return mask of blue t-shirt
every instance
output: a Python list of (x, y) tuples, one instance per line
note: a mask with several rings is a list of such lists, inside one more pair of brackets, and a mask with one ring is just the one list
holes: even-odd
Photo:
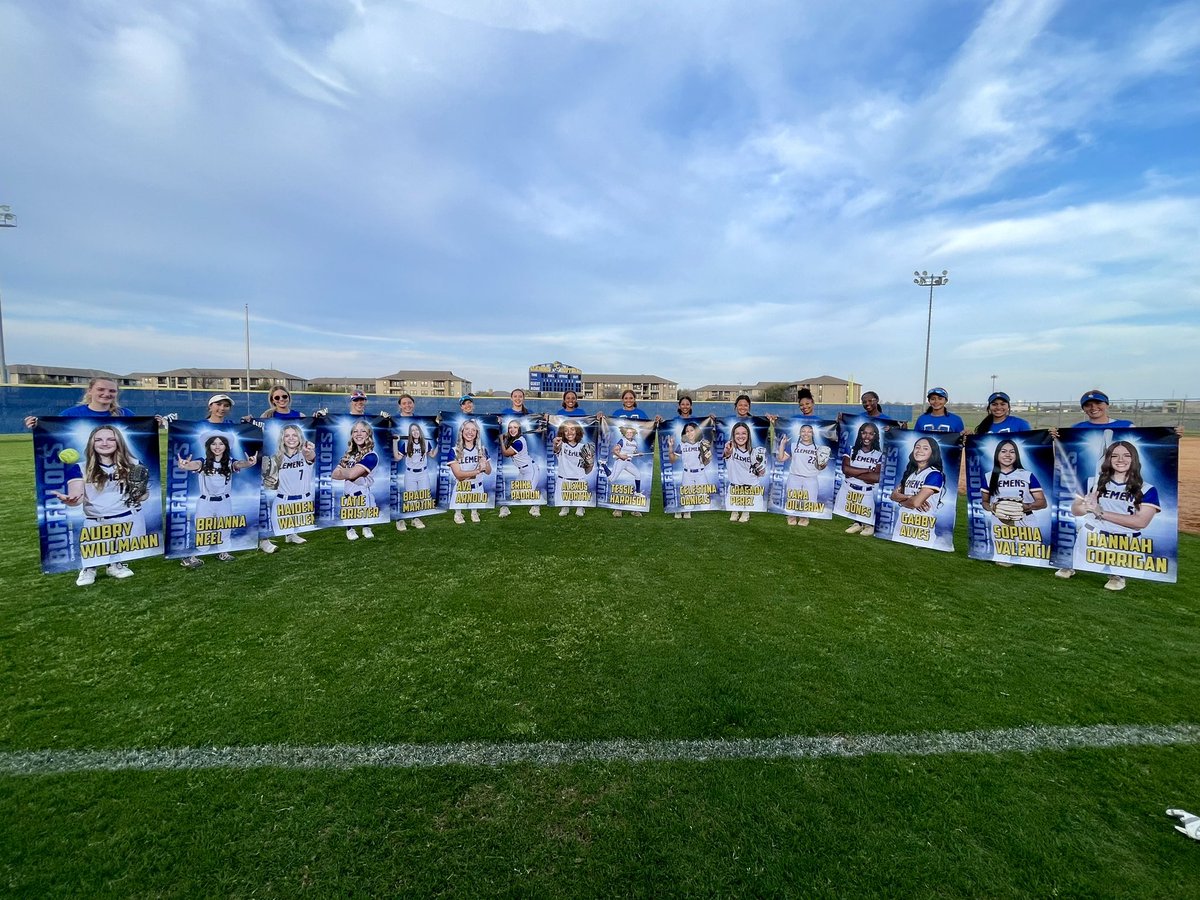
[(500, 415), (505, 415), (523, 417), (527, 417), (535, 415), (534, 413), (528, 410), (520, 411), (510, 407), (501, 411)]
[(1026, 420), (1010, 415), (1000, 422), (992, 422), (986, 433), (1004, 433), (1026, 431), (1033, 430), (1031, 425)]
[(583, 409), (577, 407), (574, 409), (569, 410), (563, 406), (557, 411), (556, 415), (567, 417), (580, 417), (588, 415)]
[(119, 412), (115, 413), (107, 410), (101, 411), (95, 411), (85, 404), (80, 404), (64, 410), (59, 415), (63, 417), (106, 418), (121, 416), (122, 417), (129, 417), (133, 415), (130, 409), (123, 407), (119, 407)]
[(959, 416), (948, 412), (941, 416), (935, 416), (929, 413), (922, 414), (916, 421), (915, 430), (921, 432), (962, 432), (964, 428), (963, 420)]
[(1094, 423), (1089, 420), (1077, 423), (1071, 428), (1104, 429), (1110, 429), (1129, 427), (1135, 427), (1133, 422), (1129, 420), (1115, 420), (1105, 423)]
[(304, 417), (303, 413), (293, 409), (286, 412), (275, 412), (269, 411), (262, 416), (262, 418), (295, 419), (299, 419)]
[(640, 409), (636, 407), (631, 410), (620, 408), (610, 413), (611, 417), (617, 417), (638, 420), (647, 420), (650, 418)]

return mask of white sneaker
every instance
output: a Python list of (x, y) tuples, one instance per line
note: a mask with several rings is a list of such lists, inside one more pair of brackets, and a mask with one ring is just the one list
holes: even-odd
[(369, 527), (362, 527), (362, 537), (366, 539), (373, 539), (374, 535), (372, 529)]
[(509, 516), (511, 511), (509, 507), (502, 507), (499, 512), (498, 517), (500, 518), (504, 518)]
[(691, 519), (692, 515), (690, 512), (686, 512), (684, 513), (683, 514), (683, 518), (686, 519)]
[(414, 528), (420, 530), (426, 527), (421, 518), (416, 518), (412, 520), (412, 524)]
[(1000, 567), (1013, 567), (1013, 563), (1010, 562), (997, 560), (995, 564)]
[(740, 516), (740, 523), (748, 523), (750, 520), (750, 511), (743, 511)]
[[(398, 520), (396, 523), (396, 530), (402, 532), (407, 531), (407, 526), (405, 520)], [(414, 521), (419, 521), (418, 519)]]
[(465, 519), (461, 510), (456, 510), (453, 519), (456, 525), (461, 525), (465, 524)]
[(850, 534), (857, 534), (863, 530), (863, 525), (860, 523), (855, 523), (845, 529), (845, 533)]
[(285, 536), (285, 542), (293, 544), (303, 544), (307, 542), (307, 540), (298, 534), (292, 533)]
[(1126, 585), (1125, 577), (1117, 575), (1111, 575), (1104, 586), (1106, 590), (1115, 591), (1119, 591), (1124, 589)]
[(740, 515), (736, 510), (730, 514), (730, 522), (739, 522)]
[(533, 517), (540, 517), (540, 507), (536, 506), (532, 506), (534, 507), (530, 507), (530, 515)]
[(227, 552), (222, 552), (217, 555), (217, 560), (224, 562), (234, 561), (234, 556)]
[(639, 511), (633, 511), (632, 514), (633, 517), (642, 517), (642, 513)]
[(192, 556), (181, 560), (181, 566), (188, 569), (194, 569), (199, 568), (203, 565), (203, 561), (198, 556)]
[(578, 517), (583, 517), (585, 512), (585, 507), (575, 507), (575, 515)]
[(616, 518), (617, 517), (622, 517), (622, 511), (618, 510), (613, 510), (612, 512), (612, 516)]
[(1055, 576), (1059, 578), (1068, 579), (1072, 577), (1075, 573), (1074, 568), (1060, 568), (1055, 572)]
[(788, 516), (786, 521), (788, 526), (793, 526), (797, 525), (797, 517), (793, 516)]
[(76, 580), (77, 586), (88, 586), (94, 584), (96, 576), (96, 569), (92, 568), (82, 568), (79, 573)]
[(478, 510), (473, 509), (470, 513), (470, 518), (472, 523), (476, 523), (480, 522), (480, 518)]
[(353, 541), (358, 539), (359, 535), (356, 529), (352, 528), (347, 528), (346, 532), (346, 536), (349, 541)]
[(124, 563), (118, 562), (109, 565), (106, 570), (108, 575), (115, 578), (122, 579), (134, 576), (134, 572)]
[(567, 516), (570, 512), (570, 508), (566, 507), (562, 507), (558, 514), (561, 518)]
[(673, 515), (675, 519), (681, 519), (683, 518), (683, 514), (681, 512), (677, 512)]
[(865, 525), (859, 532), (861, 536), (872, 536), (875, 534), (875, 530), (874, 526), (870, 525)]
[(260, 539), (259, 544), (259, 548), (262, 552), (270, 554), (276, 552), (277, 548), (269, 539)]
[(797, 525), (802, 526), (808, 526), (810, 521), (807, 517), (797, 517)]

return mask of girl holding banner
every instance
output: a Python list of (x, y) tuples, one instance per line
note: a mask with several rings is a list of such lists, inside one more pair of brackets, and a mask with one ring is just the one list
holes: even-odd
[(573, 506), (577, 517), (584, 516), (586, 506), (594, 505), (597, 474), (595, 467), (595, 445), (586, 441), (584, 429), (578, 421), (570, 419), (559, 423), (551, 447), (555, 465), (555, 504), (560, 508), (559, 516), (567, 516)]
[(988, 413), (974, 429), (974, 434), (1019, 432), (1033, 430), (1026, 420), (1010, 415), (1010, 396), (1003, 392), (993, 392), (988, 399)]
[[(499, 517), (504, 518), (511, 514), (510, 503), (529, 505), (530, 516), (540, 517), (540, 504), (545, 502), (545, 486), (534, 453), (541, 453), (540, 441), (536, 442), (530, 437), (545, 430), (540, 417), (535, 417), (526, 410), (520, 418), (511, 418), (505, 426), (500, 439), (500, 451), (504, 462), (511, 463), (511, 468), (502, 466), (501, 476), (509, 476), (515, 467), (515, 475), (503, 478), (504, 486), (502, 498), (505, 502), (500, 508)], [(523, 409), (524, 393), (518, 389), (512, 392), (514, 409), (519, 402)]]

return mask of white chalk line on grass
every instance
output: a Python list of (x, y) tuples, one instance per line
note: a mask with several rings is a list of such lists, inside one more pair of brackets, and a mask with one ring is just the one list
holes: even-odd
[(448, 766), (493, 767), (521, 764), (556, 766), (585, 762), (702, 762), (718, 760), (758, 760), (851, 758), (875, 755), (924, 756), (952, 754), (994, 754), (1127, 747), (1200, 745), (1200, 725), (1188, 723), (1162, 726), (1129, 726), (1103, 725), (1072, 727), (1033, 726), (1009, 729), (886, 735), (685, 740), (613, 740), (558, 742), (299, 746), (279, 745), (96, 750), (44, 750), (0, 753), (0, 775), (32, 775), (122, 771), (155, 772), (184, 770), (273, 768), (295, 770), (371, 768), (413, 769)]

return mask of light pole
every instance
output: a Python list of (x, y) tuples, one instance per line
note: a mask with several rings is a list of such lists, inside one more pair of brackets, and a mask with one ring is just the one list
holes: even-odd
[[(3, 331), (3, 325), (2, 302), (0, 302), (0, 385), (8, 385), (8, 374), (5, 357)], [(0, 205), (0, 227), (11, 228), (16, 227), (16, 218), (8, 205)]]
[(914, 271), (914, 283), (920, 286), (929, 286), (929, 296), (927, 326), (927, 332), (922, 400), (927, 397), (928, 389), (928, 376), (933, 298), (934, 287), (943, 286), (948, 283), (948, 271), (944, 269), (940, 275), (931, 275), (926, 271)]
[(992, 386), (991, 393), (995, 394), (996, 390), (996, 381), (998, 377), (996, 374), (991, 375)]

